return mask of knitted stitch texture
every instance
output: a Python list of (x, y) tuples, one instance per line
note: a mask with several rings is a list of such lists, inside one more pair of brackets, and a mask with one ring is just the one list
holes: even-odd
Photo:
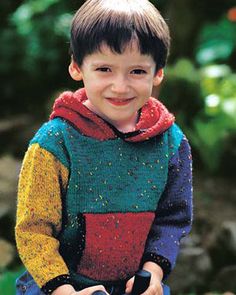
[[(57, 117), (61, 117), (66, 119), (70, 122), (83, 134), (87, 136), (101, 140), (108, 140), (116, 137), (117, 132), (106, 122), (83, 105), (83, 102), (87, 99), (85, 89), (83, 88), (75, 92), (68, 91), (61, 94), (58, 99), (56, 99), (50, 119)], [(174, 122), (174, 117), (161, 102), (151, 96), (141, 110), (140, 117), (136, 125), (135, 132), (132, 132), (130, 137), (126, 138), (126, 141), (138, 142), (143, 141), (162, 133), (170, 127)]]
[(68, 268), (61, 256), (54, 254), (58, 252), (59, 242), (55, 238), (61, 229), (61, 213), (62, 209), (61, 198), (61, 192), (66, 189), (68, 174), (68, 169), (50, 153), (42, 148), (37, 144), (33, 144), (29, 149), (24, 159), (21, 171), (21, 176), (19, 181), (16, 237), (19, 254), (27, 268), (33, 275), (36, 282), (41, 286), (56, 276), (62, 275), (68, 272)]
[[(16, 235), (17, 244), (21, 258), (37, 283), (47, 295), (59, 285), (68, 282), (74, 285), (77, 289), (97, 283), (112, 284), (118, 280), (123, 280), (134, 274), (141, 264), (148, 260), (160, 264), (166, 276), (174, 266), (179, 247), (179, 240), (190, 231), (192, 213), (191, 170), (191, 157), (189, 145), (181, 130), (174, 124), (167, 131), (156, 134), (147, 130), (143, 133), (133, 135), (133, 139), (139, 136), (141, 141), (132, 143), (132, 137), (126, 140), (120, 139), (108, 124), (109, 140), (94, 138), (82, 135), (75, 124), (60, 118), (54, 118), (42, 127), (31, 142), (23, 164), (20, 178), (17, 216)], [(153, 135), (148, 141), (147, 134)]]

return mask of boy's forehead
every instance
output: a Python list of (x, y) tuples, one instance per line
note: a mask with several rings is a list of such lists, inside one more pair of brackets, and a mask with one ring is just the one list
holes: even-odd
[(148, 67), (152, 67), (155, 63), (151, 55), (141, 53), (138, 46), (134, 46), (134, 44), (127, 46), (122, 53), (118, 53), (111, 49), (108, 45), (104, 44), (97, 51), (86, 56), (84, 60), (84, 64), (90, 63), (90, 64), (94, 65), (98, 65), (101, 63), (115, 64), (120, 62), (128, 66), (129, 65), (137, 65), (139, 64)]

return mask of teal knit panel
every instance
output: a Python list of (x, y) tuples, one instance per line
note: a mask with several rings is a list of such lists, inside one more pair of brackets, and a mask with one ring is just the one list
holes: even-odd
[(168, 166), (169, 159), (175, 154), (179, 146), (183, 136), (182, 132), (175, 124), (166, 132), (147, 141), (135, 143), (130, 143), (119, 138), (112, 140), (101, 141), (81, 135), (78, 131), (65, 121), (58, 118), (44, 124), (31, 142), (31, 144), (37, 142), (43, 148), (49, 151), (69, 169), (70, 173), (67, 194), (65, 202), (72, 216), (77, 216), (78, 213), (98, 213), (121, 212), (134, 212), (155, 211), (157, 205), (165, 186), (167, 180)]
[(65, 166), (69, 169), (70, 164), (67, 151), (64, 140), (64, 133), (66, 133), (66, 128), (67, 130), (68, 123), (60, 119), (55, 119), (55, 120), (47, 122), (48, 123), (43, 124), (34, 137), (30, 142), (30, 145), (35, 143), (39, 144), (41, 148), (43, 148), (48, 151), (52, 154)]
[(170, 159), (175, 155), (180, 145), (184, 135), (183, 134), (182, 130), (179, 128), (177, 124), (174, 124), (169, 128), (168, 133), (168, 140), (169, 150), (168, 154)]
[(168, 138), (167, 134), (158, 138), (154, 138), (146, 142), (138, 143), (130, 143), (120, 139), (101, 141), (96, 140), (82, 136), (72, 128), (68, 130), (68, 140), (70, 148), (71, 170), (67, 200), (72, 216), (79, 213), (135, 212), (154, 211), (165, 185), (167, 178), (168, 156)]

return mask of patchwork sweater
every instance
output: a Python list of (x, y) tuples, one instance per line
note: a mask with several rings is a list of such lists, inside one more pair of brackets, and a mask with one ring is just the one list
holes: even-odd
[(77, 290), (96, 284), (112, 285), (130, 278), (145, 261), (152, 261), (161, 266), (166, 277), (174, 266), (178, 252), (181, 238), (190, 232), (192, 217), (192, 185), (191, 156), (189, 144), (179, 127), (174, 122), (174, 118), (158, 100), (150, 98), (141, 111), (135, 131), (123, 134), (84, 106), (83, 102), (87, 99), (85, 90), (81, 89), (75, 93), (65, 92), (56, 101), (49, 121), (43, 125), (31, 141), (23, 162), (19, 182), (16, 231), (16, 240), (19, 254), (26, 267), (45, 294), (49, 294), (59, 286), (66, 283), (72, 284)]

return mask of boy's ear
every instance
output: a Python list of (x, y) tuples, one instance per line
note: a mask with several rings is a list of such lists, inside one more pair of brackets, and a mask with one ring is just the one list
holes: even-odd
[(73, 59), (72, 59), (68, 69), (69, 71), (69, 73), (73, 80), (74, 79), (76, 81), (81, 81), (83, 77), (82, 73), (79, 67)]
[(163, 69), (159, 69), (156, 73), (153, 79), (153, 85), (156, 86), (160, 85), (164, 77), (164, 71)]

